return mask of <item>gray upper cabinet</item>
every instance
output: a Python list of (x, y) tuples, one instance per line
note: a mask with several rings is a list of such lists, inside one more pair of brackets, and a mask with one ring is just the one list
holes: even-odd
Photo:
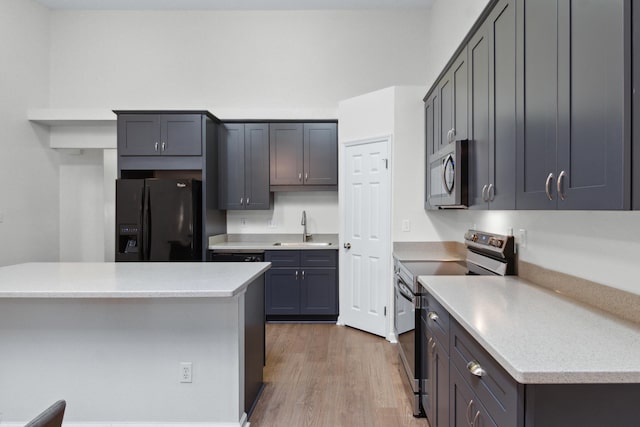
[(516, 95), (516, 55), (515, 32), (516, 17), (514, 0), (500, 0), (495, 6), (484, 23), (476, 32), (468, 43), (470, 100), (469, 163), (469, 207), (473, 209), (515, 209), (515, 201), (516, 121), (515, 117)]
[(437, 84), (435, 89), (425, 102), (427, 141), (427, 155), (435, 153), (454, 140), (467, 139), (468, 129), (468, 82), (467, 51), (466, 47), (456, 58), (454, 62)]
[(118, 155), (123, 156), (157, 156), (161, 155), (178, 156), (202, 156), (202, 131), (203, 116), (199, 114), (118, 114)]
[(269, 126), (265, 123), (253, 123), (249, 124), (235, 123), (228, 123), (219, 127), (220, 190), (219, 195), (221, 208), (229, 210), (265, 210), (270, 208), (271, 200), (269, 189)]
[(628, 209), (630, 205), (630, 123), (625, 124), (625, 115), (630, 109), (630, 42), (630, 17), (625, 0), (591, 1), (550, 0), (530, 1), (518, 0), (518, 38), (519, 42), (518, 75), (523, 78), (518, 87), (519, 102), (518, 113), (518, 160), (517, 209)]
[(325, 189), (334, 189), (337, 185), (337, 123), (270, 123), (270, 181), (271, 189), (275, 191)]
[(311, 123), (303, 125), (304, 137), (304, 185), (337, 185), (337, 125), (334, 123)]

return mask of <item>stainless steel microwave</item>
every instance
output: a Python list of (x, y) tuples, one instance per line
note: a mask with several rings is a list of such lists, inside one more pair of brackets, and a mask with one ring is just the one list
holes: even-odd
[(465, 208), (468, 206), (468, 140), (458, 140), (450, 143), (432, 155), (427, 155), (426, 198), (426, 209)]

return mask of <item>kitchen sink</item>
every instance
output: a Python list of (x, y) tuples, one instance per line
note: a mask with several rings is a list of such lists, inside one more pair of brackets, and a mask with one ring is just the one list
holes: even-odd
[(333, 244), (329, 242), (277, 242), (272, 245), (275, 246), (280, 246), (284, 247), (289, 246), (330, 246)]

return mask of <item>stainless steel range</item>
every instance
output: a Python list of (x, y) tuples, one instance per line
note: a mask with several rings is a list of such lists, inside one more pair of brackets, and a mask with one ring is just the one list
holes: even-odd
[(427, 400), (428, 376), (426, 360), (427, 354), (422, 354), (422, 342), (425, 334), (421, 317), (427, 314), (420, 312), (427, 308), (423, 302), (424, 290), (418, 282), (418, 277), (428, 275), (465, 275), (469, 274), (488, 275), (501, 275), (514, 274), (515, 262), (514, 240), (512, 236), (498, 235), (469, 229), (464, 237), (467, 250), (466, 261), (397, 261), (394, 267), (395, 275), (395, 326), (399, 344), (399, 355), (413, 391), (413, 415), (417, 417), (425, 416), (425, 408)]

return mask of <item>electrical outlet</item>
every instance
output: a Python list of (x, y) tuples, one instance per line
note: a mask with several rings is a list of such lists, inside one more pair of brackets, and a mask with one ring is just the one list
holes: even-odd
[(521, 248), (525, 248), (527, 245), (527, 233), (526, 229), (519, 229), (519, 244)]
[(267, 223), (268, 227), (271, 228), (277, 228), (277, 224), (275, 220), (276, 219), (269, 219)]
[(192, 383), (192, 362), (181, 362), (180, 365), (180, 382), (183, 383)]
[(242, 227), (246, 227), (246, 218), (240, 218), (240, 226)]
[(406, 219), (402, 221), (402, 231), (405, 232), (409, 232), (410, 230), (410, 221), (407, 219)]

